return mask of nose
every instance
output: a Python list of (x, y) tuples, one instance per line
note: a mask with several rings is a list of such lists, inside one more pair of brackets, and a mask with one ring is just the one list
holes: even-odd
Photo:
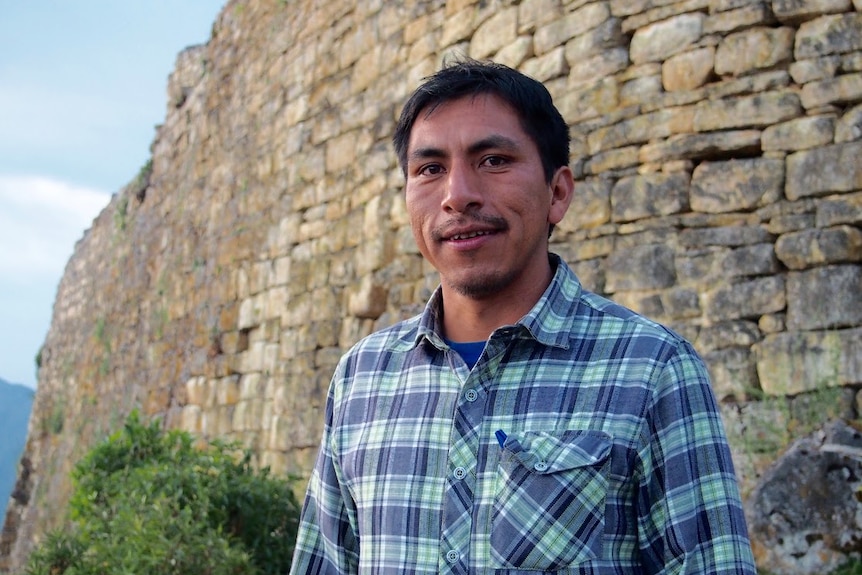
[(442, 206), (446, 212), (464, 213), (481, 207), (483, 200), (482, 189), (477, 175), (468, 163), (455, 161), (451, 164), (445, 182), (445, 192), (443, 197)]

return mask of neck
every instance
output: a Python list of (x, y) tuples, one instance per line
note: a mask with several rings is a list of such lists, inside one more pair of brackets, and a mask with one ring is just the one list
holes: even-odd
[(443, 319), (444, 336), (455, 342), (467, 342), (486, 341), (495, 330), (502, 326), (514, 324), (528, 312), (541, 297), (553, 277), (553, 271), (549, 265), (543, 278), (535, 278), (539, 280), (516, 292), (506, 291), (484, 297), (467, 296), (452, 289), (443, 282), (442, 286), (443, 306), (444, 310)]

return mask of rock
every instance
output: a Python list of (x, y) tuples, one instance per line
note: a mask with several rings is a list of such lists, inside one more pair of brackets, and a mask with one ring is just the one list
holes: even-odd
[(770, 571), (790, 575), (817, 575), (830, 572), (862, 550), (862, 505), (859, 495), (862, 484), (862, 434), (842, 421), (833, 421), (816, 433), (796, 441), (763, 477), (753, 492), (746, 507), (757, 565), (768, 565)]

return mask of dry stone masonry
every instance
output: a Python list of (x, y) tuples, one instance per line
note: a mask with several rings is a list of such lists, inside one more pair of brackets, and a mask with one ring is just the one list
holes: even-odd
[[(280, 472), (307, 476), (317, 447), (328, 380), (340, 354), (363, 335), (418, 312), (437, 282), (413, 243), (402, 198), (402, 180), (389, 140), (402, 102), (423, 77), (457, 55), (496, 59), (546, 82), (571, 128), (577, 199), (552, 239), (553, 249), (572, 265), (586, 286), (671, 326), (693, 341), (707, 361), (722, 405), (746, 499), (786, 446), (831, 418), (859, 418), (862, 367), (862, 0), (331, 0), (229, 0), (214, 25), (209, 43), (183, 51), (168, 82), (167, 113), (151, 147), (152, 159), (112, 201), (78, 243), (59, 287), (51, 327), (42, 350), (38, 389), (19, 487), (26, 496), (11, 502), (0, 544), (0, 569), (17, 570), (48, 529), (60, 524), (70, 488), (67, 474), (78, 457), (120, 424), (134, 407), (202, 437), (236, 439), (255, 451), (257, 462)], [(833, 561), (861, 549), (823, 545)], [(799, 562), (798, 573), (817, 568)]]

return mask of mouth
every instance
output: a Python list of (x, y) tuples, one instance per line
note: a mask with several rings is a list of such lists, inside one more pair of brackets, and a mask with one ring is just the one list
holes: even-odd
[(479, 231), (472, 231), (460, 233), (455, 234), (448, 237), (442, 238), (445, 240), (452, 241), (465, 240), (483, 236), (491, 235), (497, 232), (493, 231), (481, 230)]

